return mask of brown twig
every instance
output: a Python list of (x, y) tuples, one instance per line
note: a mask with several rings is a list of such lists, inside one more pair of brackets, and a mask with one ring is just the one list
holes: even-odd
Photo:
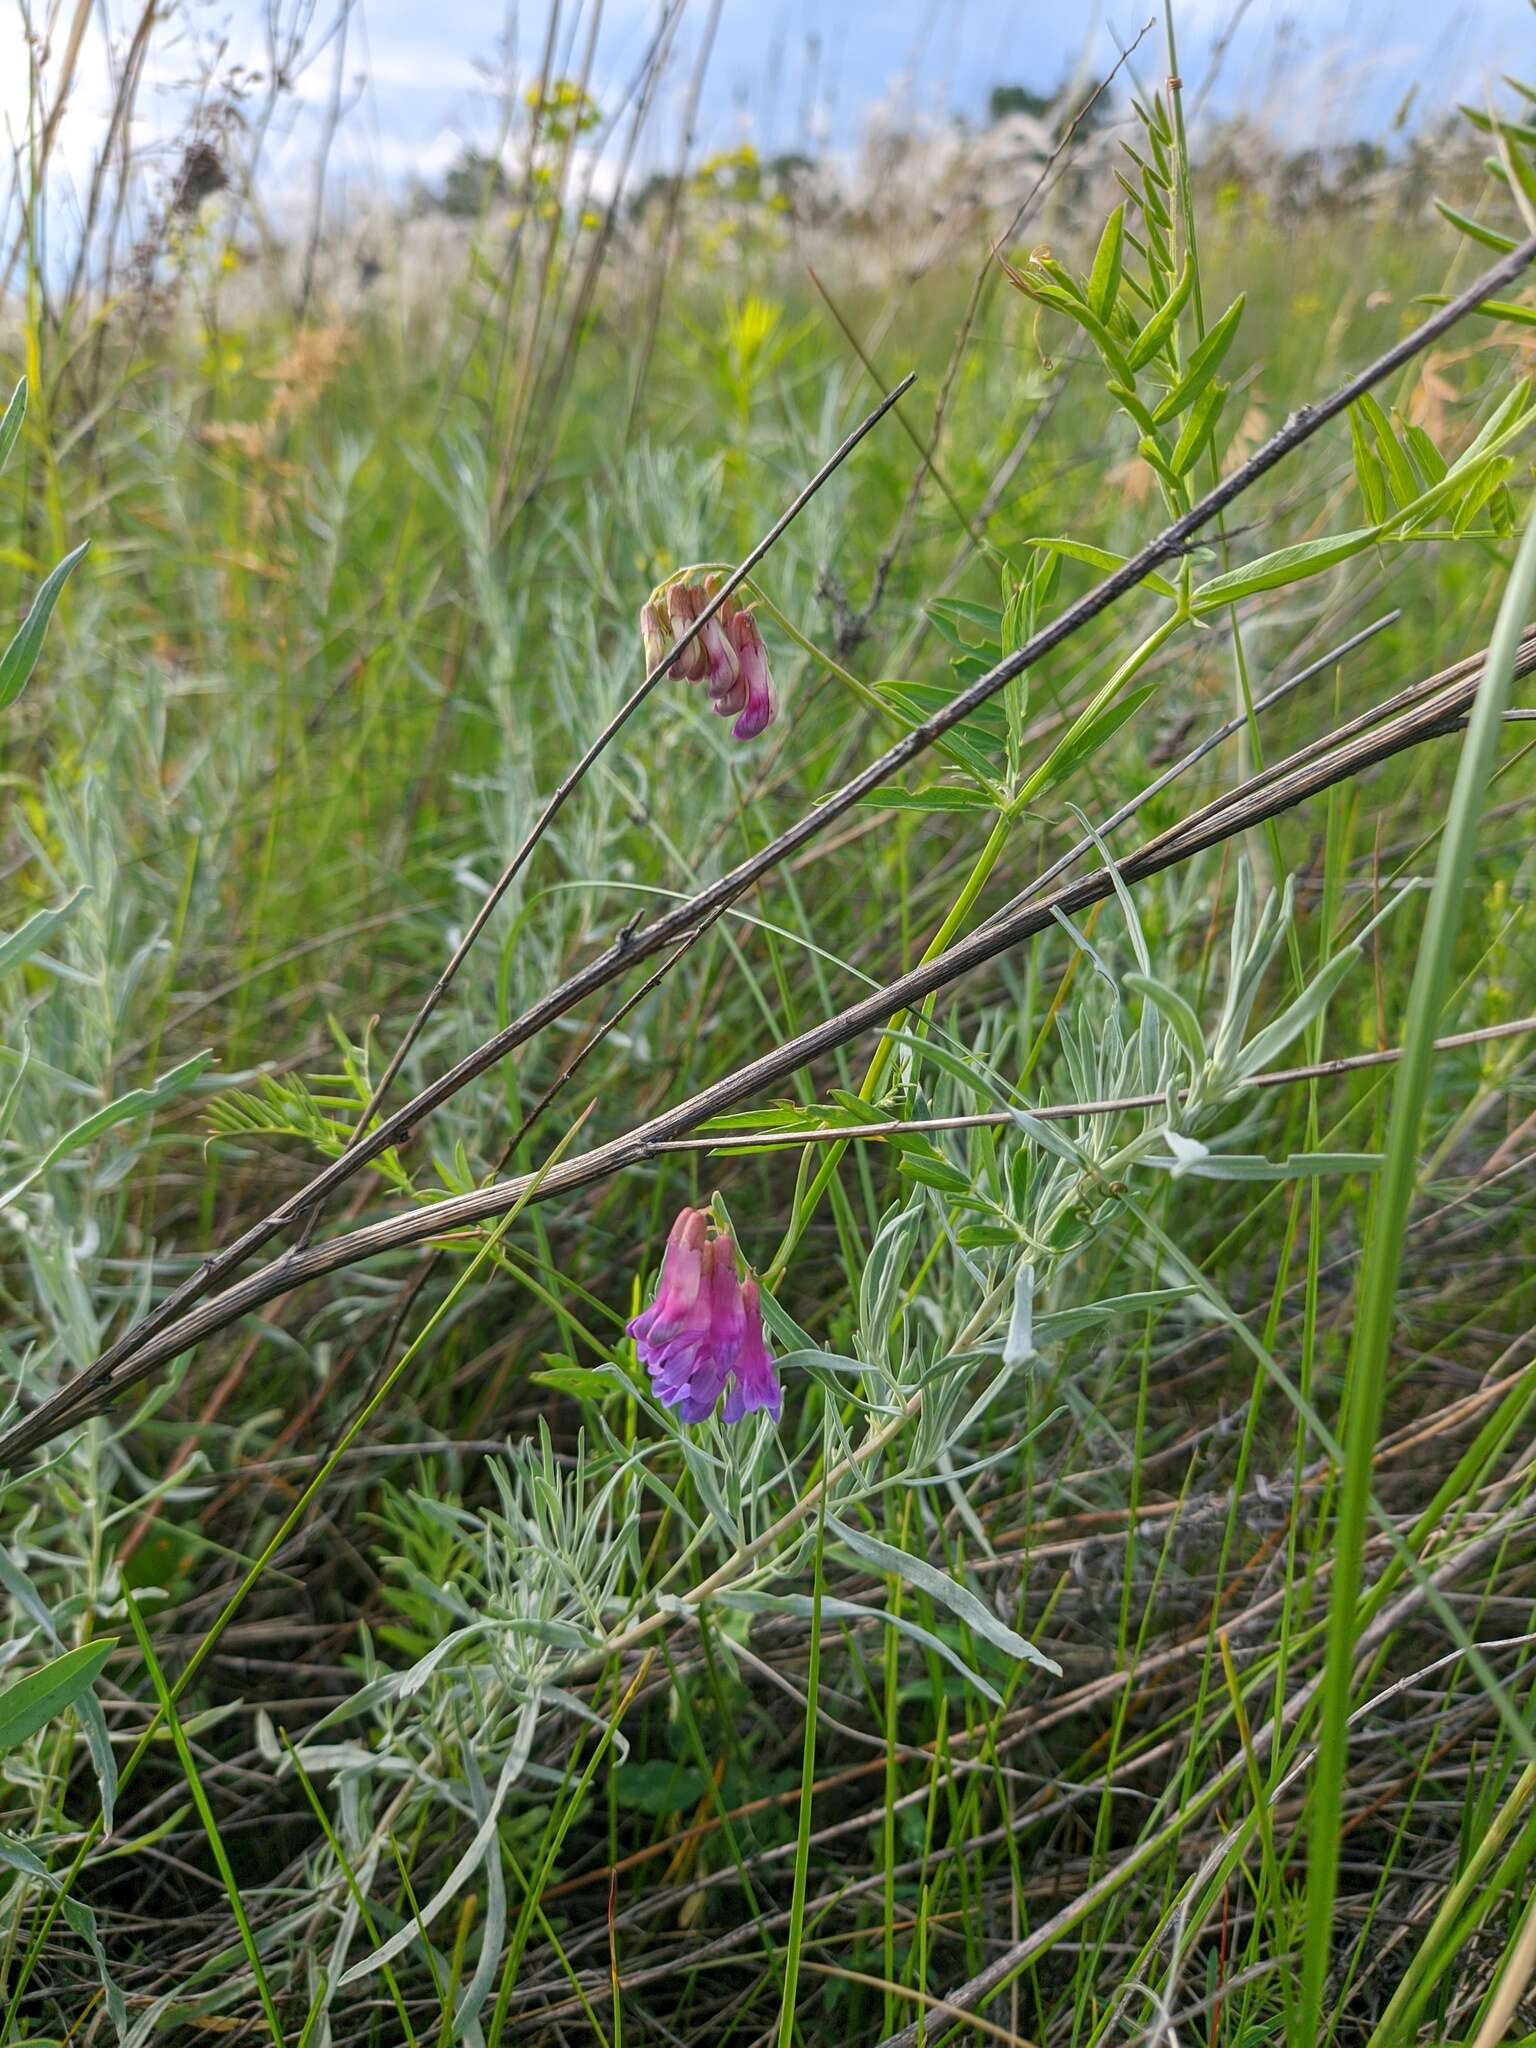
[[(881, 1141), (922, 1133), (1005, 1126), (1013, 1120), (1009, 1110), (932, 1118), (901, 1120), (807, 1130), (721, 1132), (711, 1135), (658, 1142), (651, 1149), (654, 1154), (747, 1151), (822, 1142)], [(1254, 1074), (1244, 1081), (1244, 1088), (1271, 1089), (1314, 1079), (1326, 1079), (1395, 1063), (1402, 1055), (1398, 1046), (1336, 1058), (1309, 1065)], [(1029, 1114), (1036, 1121), (1065, 1121), (1159, 1107), (1167, 1101), (1167, 1091), (1031, 1107)], [(1434, 1040), (1436, 1051), (1455, 1050), (1536, 1031), (1536, 1014)], [(1188, 1089), (1175, 1090), (1176, 1099), (1186, 1099)]]

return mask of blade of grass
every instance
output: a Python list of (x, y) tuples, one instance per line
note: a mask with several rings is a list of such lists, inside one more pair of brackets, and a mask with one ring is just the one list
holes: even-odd
[(1536, 587), (1536, 517), (1531, 517), (1510, 574), (1461, 752), (1409, 994), (1383, 1165), (1378, 1179), (1353, 1328), (1329, 1611), (1320, 1747), (1308, 1828), (1307, 1912), (1302, 1974), (1301, 2022), (1304, 2039), (1323, 2040), (1323, 2010), (1331, 1951), (1348, 1755), (1348, 1726), (1358, 1627), (1357, 1616), (1374, 1451), (1383, 1403), (1406, 1229), (1417, 1182), (1419, 1134), (1433, 1070), (1435, 1038), (1452, 973), (1464, 892), (1474, 858), (1484, 793), (1491, 773), (1522, 627)]
[(285, 2039), (245, 1904), (203, 1782), (132, 1590), (124, 1586), (123, 1597), (143, 1660), (209, 1843), (251, 1969), (272, 2040), (281, 2048)]
[(824, 1488), (818, 1503), (809, 1658), (806, 1681), (807, 1710), (805, 1725), (791, 1908), (776, 2048), (790, 2048), (795, 2035), (795, 2011), (804, 1933), (818, 1718), (814, 1708), (819, 1696), (826, 1499)]

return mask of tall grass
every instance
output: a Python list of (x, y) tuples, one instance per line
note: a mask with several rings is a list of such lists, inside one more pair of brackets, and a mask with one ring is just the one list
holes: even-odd
[[(315, 1232), (419, 1211), (425, 1239), (273, 1300), (5, 1476), (0, 1953), (8, 2040), (539, 2041), (1469, 2042), (1531, 2033), (1531, 1041), (1531, 781), (1515, 651), (1530, 606), (1528, 298), (1518, 285), (1242, 499), (1220, 531), (1049, 655), (679, 950), (531, 1038), (341, 1187)], [(30, 1412), (348, 1144), (399, 1047), (404, 1102), (614, 941), (760, 848), (1229, 473), (1291, 409), (1332, 389), (1526, 232), (1531, 135), (1516, 111), (1471, 154), (1445, 143), (1437, 217), (1407, 175), (1358, 193), (1346, 236), (1325, 208), (1212, 174), (1173, 97), (1114, 79), (1115, 131), (1075, 130), (997, 267), (967, 199), (911, 280), (845, 204), (829, 226), (745, 155), (629, 214), (584, 186), (584, 137), (626, 148), (656, 116), (666, 26), (620, 107), (599, 105), (580, 32), (507, 93), (508, 188), (486, 188), (432, 299), (332, 304), (329, 235), (295, 235), (307, 292), (233, 289), (255, 248), (243, 183), (163, 214), (131, 278), (103, 198), (73, 292), (35, 261), (6, 333), (30, 400), (1, 489), (18, 620), (57, 562), (76, 563), (29, 682), (4, 705), (0, 1350), (17, 1410)], [(867, 362), (920, 370), (900, 413), (839, 468), (754, 572), (785, 714), (750, 748), (667, 681), (592, 763), (416, 1035), (411, 1020), (554, 790), (639, 680), (635, 608), (679, 570), (740, 560), (872, 402)], [(1081, 839), (1109, 897), (788, 1080), (792, 1097), (496, 1224), (425, 1235), (440, 1198), (580, 1156), (976, 930)], [(625, 1332), (681, 1205), (710, 1206), (766, 1283), (784, 1422), (685, 1428), (654, 1397)], [(1234, 711), (1243, 723), (1136, 811), (1148, 837), (1365, 707), (1493, 642), (1473, 721), (1134, 887), (1113, 817)], [(20, 191), (34, 244), (55, 172), (39, 142)], [(1267, 691), (1389, 615), (1390, 622), (1261, 711)]]

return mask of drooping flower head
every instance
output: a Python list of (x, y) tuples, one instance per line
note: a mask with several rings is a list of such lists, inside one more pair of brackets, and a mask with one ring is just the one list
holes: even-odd
[(725, 1392), (724, 1420), (733, 1422), (760, 1408), (779, 1419), (783, 1393), (763, 1335), (759, 1290), (755, 1280), (741, 1281), (731, 1238), (711, 1233), (708, 1212), (684, 1207), (672, 1227), (654, 1300), (628, 1327), (658, 1397), (691, 1424), (707, 1419)]
[[(700, 628), (696, 638), (676, 655), (667, 673), (674, 679), (692, 684), (706, 681), (712, 708), (718, 716), (733, 718), (732, 736), (743, 741), (757, 737), (775, 719), (777, 707), (766, 650), (756, 619), (729, 597)], [(640, 611), (640, 629), (648, 672), (653, 672), (692, 627), (720, 587), (721, 577), (712, 574), (700, 585), (677, 581), (654, 593)]]

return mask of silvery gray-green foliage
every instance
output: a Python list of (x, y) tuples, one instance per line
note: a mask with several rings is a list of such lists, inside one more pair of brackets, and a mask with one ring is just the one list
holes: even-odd
[[(471, 1510), (421, 1491), (389, 1498), (387, 1527), (398, 1549), (391, 1562), (391, 1598), (404, 1638), (429, 1646), (403, 1671), (375, 1669), (358, 1692), (313, 1727), (295, 1750), (285, 1753), (263, 1716), (258, 1738), (273, 1767), (330, 1776), (337, 1794), (340, 1843), (354, 1882), (365, 1895), (389, 1834), (445, 1815), (470, 1827), (469, 1844), (431, 1895), (362, 1959), (349, 1960), (360, 1917), (333, 1864), (316, 1888), (338, 1919), (327, 1963), (327, 1993), (385, 1967), (474, 1880), (485, 1884), (487, 1904), (478, 1953), (458, 2006), (458, 2039), (477, 2040), (477, 2013), (491, 1985), (506, 1929), (500, 1823), (514, 1787), (560, 1785), (563, 1776), (530, 1754), (541, 1715), (561, 1712), (599, 1732), (623, 1761), (625, 1741), (563, 1680), (601, 1654), (604, 1638), (629, 1608), (641, 1568), (635, 1460), (589, 1461), (584, 1444), (565, 1462), (542, 1425), (537, 1438), (512, 1447), (490, 1467), (499, 1500), (495, 1509)], [(386, 1925), (384, 1908), (375, 1905), (375, 1925)]]
[[(1234, 1149), (1246, 1127), (1238, 1111), (1252, 1081), (1313, 1023), (1356, 960), (1369, 927), (1256, 1031), (1253, 1016), (1292, 925), (1292, 885), (1256, 911), (1251, 873), (1240, 865), (1227, 978), (1218, 1015), (1208, 1030), (1177, 986), (1177, 967), (1156, 974), (1139, 915), (1116, 877), (1119, 905), (1135, 968), (1119, 971), (1100, 945), (1061, 920), (1093, 969), (1055, 1026), (1054, 1100), (1108, 1105), (1102, 1112), (1068, 1120), (1043, 1117), (1019, 1103), (985, 1048), (975, 1048), (968, 1065), (931, 1043), (907, 1037), (907, 1087), (913, 1116), (946, 1115), (1005, 1105), (1005, 1129), (899, 1137), (903, 1169), (918, 1186), (910, 1203), (888, 1215), (870, 1250), (861, 1297), (857, 1359), (840, 1361), (812, 1348), (790, 1356), (876, 1419), (895, 1414), (920, 1390), (924, 1401), (912, 1438), (914, 1483), (924, 1483), (962, 1443), (1013, 1374), (1055, 1343), (1114, 1316), (1156, 1309), (1183, 1299), (1183, 1289), (1149, 1288), (1096, 1301), (1070, 1298), (1069, 1289), (1094, 1247), (1123, 1229), (1133, 1175), (1268, 1180), (1373, 1168), (1373, 1155), (1314, 1153), (1273, 1161)], [(928, 1288), (910, 1303), (901, 1296), (902, 1281), (927, 1213), (951, 1234), (966, 1297), (941, 1306)], [(980, 1357), (998, 1357), (1003, 1370), (978, 1396), (973, 1368)], [(930, 1096), (921, 1079), (924, 1065), (939, 1069)]]
[[(68, 553), (46, 577), (33, 598), (25, 619), (0, 654), (0, 711), (13, 703), (26, 686), (35, 667), (54, 610), (68, 578), (88, 550), (89, 542), (84, 542)], [(28, 389), (25, 377), (18, 382), (0, 420), (0, 472), (5, 467), (22, 431), (27, 407)]]
[[(116, 645), (107, 686), (80, 662), (83, 637), (59, 651), (60, 678), (49, 708), (73, 773), (41, 775), (12, 817), (23, 897), (0, 915), (0, 1221), (18, 1284), (8, 1290), (0, 1330), (0, 1409), (44, 1397), (99, 1351), (110, 1318), (144, 1313), (155, 1285), (155, 1262), (141, 1242), (125, 1256), (130, 1190), (152, 1144), (155, 1112), (184, 1103), (203, 1083), (209, 1051), (167, 1065), (138, 1034), (164, 1001), (177, 965), (173, 920), (182, 946), (206, 949), (219, 919), (227, 838), (209, 833), (187, 878), (180, 857), (208, 819), (222, 819), (245, 767), (240, 749), (256, 745), (255, 721), (240, 721), (225, 752), (178, 745), (170, 774), (167, 702), (191, 682), (153, 652)], [(130, 1461), (128, 1435), (91, 1427), (62, 1444), (9, 1500), (0, 1574), (5, 1620), (0, 1685), (69, 1668), (67, 1659), (109, 1644), (125, 1623), (117, 1545), (142, 1512), (196, 1494), (203, 1460), (195, 1447), (181, 1468), (151, 1482)], [(101, 1703), (91, 1685), (0, 1757), (7, 1795), (0, 1864), (11, 1876), (15, 1907), (57, 1890), (59, 1851), (79, 1817), (64, 1825), (63, 1799), (81, 1770), (93, 1777), (105, 1827), (113, 1824), (118, 1768)], [(131, 2038), (122, 1992), (109, 1973), (91, 1909), (66, 1895), (61, 1915), (96, 1961), (107, 2012), (120, 2039)], [(76, 548), (36, 598), (17, 644), (34, 663), (64, 576), (85, 551)], [(0, 428), (1, 453), (13, 447), (23, 414), (19, 393)], [(170, 850), (172, 857), (124, 864), (128, 845)], [(171, 1380), (142, 1403), (128, 1430), (171, 1392)]]
[[(58, 1170), (113, 1126), (149, 1111), (196, 1074), (167, 1075), (159, 1086), (103, 1099), (88, 1077), (108, 1071), (92, 1027), (91, 978), (70, 956), (105, 912), (86, 839), (59, 831), (67, 876), (55, 873), (56, 901), (33, 910), (0, 934), (0, 1225), (17, 1236), (41, 1311), (38, 1327), (19, 1316), (0, 1340), (0, 1367), (8, 1377), (0, 1412), (9, 1412), (22, 1385), (33, 1393), (52, 1382), (55, 1362), (82, 1363), (93, 1354), (97, 1327), (89, 1281), (84, 1271), (101, 1237), (87, 1206), (66, 1220), (52, 1206), (74, 1207)], [(0, 1775), (31, 1811), (31, 1840), (9, 1829), (0, 1835), (0, 1867), (12, 1874), (8, 1893), (47, 1892), (60, 1881), (46, 1860), (63, 1819), (59, 1740), (64, 1729), (83, 1747), (96, 1782), (105, 1826), (112, 1823), (118, 1777), (106, 1720), (93, 1688), (115, 1644), (98, 1626), (111, 1604), (110, 1572), (99, 1575), (100, 1533), (108, 1493), (101, 1484), (93, 1443), (66, 1451), (54, 1468), (49, 1499), (33, 1492), (0, 1546), (0, 1589), (7, 1612), (0, 1675)], [(64, 558), (41, 585), (20, 628), (0, 655), (0, 710), (15, 702), (35, 668), (57, 600), (88, 544), (83, 543)], [(122, 2039), (127, 2013), (88, 1906), (65, 1898), (62, 1915), (95, 1959), (108, 2017)], [(48, 1029), (34, 1031), (37, 1003), (28, 993), (28, 974), (70, 984), (70, 1005), (49, 1005)], [(21, 381), (0, 421), (0, 469), (16, 445), (25, 416), (28, 387)], [(69, 1058), (78, 1018), (85, 1068)], [(77, 816), (55, 801), (60, 825)]]

